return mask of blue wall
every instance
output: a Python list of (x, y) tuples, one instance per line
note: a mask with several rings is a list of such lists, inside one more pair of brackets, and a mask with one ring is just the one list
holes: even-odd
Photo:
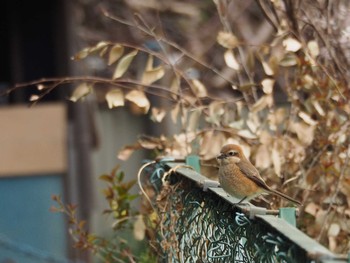
[(42, 176), (32, 176), (0, 178), (0, 263), (7, 262), (25, 263), (38, 262), (65, 262), (64, 260), (67, 256), (67, 229), (63, 215), (59, 213), (53, 213), (49, 211), (50, 207), (56, 203), (50, 199), (53, 194), (63, 196), (63, 175), (44, 175)]

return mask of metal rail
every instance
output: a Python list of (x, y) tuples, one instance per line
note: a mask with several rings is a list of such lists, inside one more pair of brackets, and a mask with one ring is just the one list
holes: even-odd
[(194, 182), (204, 191), (210, 191), (224, 199), (250, 218), (259, 221), (263, 224), (270, 226), (272, 228), (282, 236), (289, 240), (300, 248), (305, 251), (309, 258), (317, 262), (328, 263), (333, 263), (350, 262), (349, 255), (341, 255), (335, 254), (319, 243), (296, 228), (296, 212), (295, 208), (281, 208), (278, 210), (269, 210), (263, 207), (258, 207), (247, 202), (236, 205), (240, 200), (226, 194), (217, 181), (210, 180), (199, 173), (199, 159), (192, 156), (186, 159), (186, 162), (166, 162), (165, 164), (169, 169), (186, 178)]

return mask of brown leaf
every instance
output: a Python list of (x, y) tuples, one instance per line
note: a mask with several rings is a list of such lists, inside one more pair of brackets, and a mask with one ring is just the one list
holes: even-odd
[(115, 107), (124, 106), (124, 95), (121, 89), (112, 89), (106, 93), (105, 98), (107, 102), (109, 109), (111, 109)]
[(139, 50), (135, 50), (131, 52), (122, 57), (119, 62), (115, 70), (112, 78), (115, 79), (120, 78), (126, 71), (130, 65), (135, 56), (137, 55), (138, 51)]
[(193, 78), (191, 87), (193, 92), (196, 96), (197, 96), (201, 98), (203, 97), (207, 97), (207, 90), (203, 83), (196, 79), (194, 79)]
[(142, 215), (138, 215), (133, 227), (133, 231), (134, 237), (135, 239), (140, 241), (144, 239), (145, 237), (146, 226), (144, 222), (143, 217)]
[(237, 37), (232, 34), (233, 33), (221, 31), (218, 34), (217, 38), (217, 42), (222, 46), (226, 48), (231, 49), (236, 48), (239, 44)]
[(119, 44), (115, 44), (110, 50), (108, 60), (108, 65), (112, 65), (114, 63), (123, 55), (124, 51), (124, 46), (123, 46)]
[(127, 146), (126, 146), (122, 148), (119, 152), (117, 156), (118, 159), (125, 161), (129, 159), (129, 158), (135, 150), (135, 146), (129, 146), (131, 145)]
[(237, 60), (234, 55), (233, 51), (229, 49), (230, 50), (227, 50), (224, 54), (224, 59), (227, 66), (235, 70), (239, 70), (240, 68), (240, 66)]
[(69, 99), (70, 100), (74, 102), (76, 102), (82, 98), (83, 98), (92, 92), (92, 85), (91, 85), (87, 83), (83, 83), (78, 86), (77, 86), (73, 92), (73, 93)]
[(146, 84), (144, 85), (149, 85), (160, 79), (164, 76), (165, 72), (163, 66), (158, 66), (158, 67), (150, 69), (144, 71), (143, 74), (141, 81), (141, 83)]
[(155, 122), (159, 122), (159, 123), (163, 120), (166, 115), (166, 111), (165, 110), (160, 108), (152, 107), (151, 112), (152, 112), (151, 116), (151, 120), (153, 120)]
[(144, 92), (140, 90), (133, 90), (126, 94), (125, 99), (131, 102), (132, 102), (141, 109), (142, 113), (147, 113), (150, 107), (150, 103), (146, 96)]

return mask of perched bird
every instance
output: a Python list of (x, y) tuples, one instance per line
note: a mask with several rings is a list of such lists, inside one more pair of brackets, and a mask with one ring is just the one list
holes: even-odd
[(219, 181), (222, 188), (230, 195), (239, 199), (239, 204), (245, 200), (249, 201), (263, 193), (273, 194), (281, 197), (296, 204), (301, 205), (301, 203), (285, 194), (271, 188), (267, 185), (260, 175), (258, 171), (248, 159), (244, 155), (241, 147), (233, 144), (229, 144), (222, 147), (220, 154), (216, 157), (219, 163)]

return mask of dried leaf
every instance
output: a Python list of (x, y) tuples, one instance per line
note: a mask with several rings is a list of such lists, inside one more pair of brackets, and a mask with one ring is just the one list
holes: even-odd
[(240, 136), (247, 139), (256, 139), (257, 137), (256, 135), (251, 132), (251, 131), (247, 129), (242, 129), (244, 130), (240, 130), (236, 133)]
[(176, 104), (174, 108), (172, 109), (170, 115), (171, 113), (171, 120), (172, 120), (174, 124), (176, 124), (178, 120), (178, 116), (180, 111), (180, 104), (178, 104), (180, 103)]
[(235, 70), (239, 70), (240, 68), (240, 66), (234, 55), (233, 51), (231, 49), (227, 50), (224, 54), (224, 59), (227, 66)]
[(124, 106), (124, 95), (122, 91), (123, 90), (117, 89), (113, 89), (106, 93), (105, 98), (108, 104), (108, 107), (111, 109), (115, 107)]
[(288, 37), (290, 38), (288, 38), (284, 40), (283, 41), (283, 46), (285, 47), (286, 51), (295, 52), (297, 52), (302, 47), (301, 43), (294, 38)]
[(200, 116), (201, 116), (201, 110), (199, 109), (194, 109), (190, 114), (186, 131), (195, 131), (197, 129)]
[(45, 89), (46, 88), (48, 87), (42, 84), (38, 84), (40, 85), (37, 85), (37, 89), (40, 91)]
[(251, 111), (254, 112), (258, 112), (262, 110), (267, 107), (271, 107), (273, 104), (273, 98), (271, 94), (268, 94), (263, 96), (252, 106)]
[(210, 103), (209, 108), (209, 113), (207, 117), (205, 118), (208, 123), (211, 123), (216, 125), (220, 125), (221, 117), (223, 116), (224, 112), (224, 108), (222, 103), (218, 101), (213, 101), (215, 102)]
[(139, 50), (135, 50), (131, 52), (122, 57), (119, 62), (117, 66), (113, 75), (113, 79), (116, 79), (121, 77), (126, 71), (130, 65), (135, 56), (137, 55), (138, 51)]
[(217, 38), (217, 42), (222, 46), (229, 49), (232, 49), (238, 46), (239, 44), (237, 37), (232, 34), (233, 33), (221, 31), (218, 34)]
[(134, 227), (133, 230), (134, 238), (139, 241), (143, 240), (145, 237), (146, 226), (143, 220), (143, 216), (142, 215), (138, 215), (133, 227)]
[(312, 101), (312, 103), (317, 112), (322, 116), (325, 116), (326, 115), (325, 112), (321, 106), (318, 101)]
[(135, 150), (135, 146), (126, 146), (122, 148), (119, 152), (117, 156), (117, 158), (123, 161), (125, 161), (129, 159), (129, 158)]
[(177, 95), (180, 89), (180, 79), (177, 77), (175, 77), (172, 81), (170, 87), (170, 91), (175, 94), (171, 94), (172, 98), (176, 99), (177, 97)]
[(153, 55), (149, 55), (148, 59), (146, 64), (145, 71), (152, 70), (153, 68), (154, 59)]
[(77, 86), (73, 92), (73, 93), (69, 99), (70, 100), (73, 102), (75, 102), (91, 93), (92, 91), (92, 85), (85, 83), (83, 83), (78, 86)]
[(312, 202), (308, 204), (307, 205), (305, 208), (305, 212), (313, 216), (316, 216), (317, 212), (320, 210), (320, 206), (313, 202)]
[(114, 63), (123, 55), (124, 51), (124, 46), (123, 46), (119, 44), (115, 44), (110, 50), (108, 60), (108, 65), (112, 65)]
[(270, 66), (267, 62), (263, 61), (262, 62), (263, 69), (265, 73), (265, 74), (269, 76), (273, 76), (274, 75), (274, 71), (273, 70), (271, 66), (270, 68)]
[(143, 114), (147, 113), (150, 107), (150, 103), (146, 96), (144, 92), (140, 90), (133, 90), (126, 94), (125, 99), (126, 99), (131, 102), (132, 102), (141, 109)]
[(275, 144), (275, 147), (273, 147), (271, 156), (273, 165), (274, 166), (274, 170), (277, 176), (279, 177), (281, 176), (281, 172), (282, 162), (280, 154), (277, 148), (277, 144)]
[(82, 59), (86, 57), (90, 54), (90, 48), (88, 47), (89, 48), (85, 48), (80, 51), (72, 57), (72, 60), (78, 60)]
[(263, 88), (264, 93), (266, 94), (270, 94), (272, 93), (275, 81), (274, 79), (267, 78), (265, 79), (261, 82), (261, 84)]
[(307, 43), (308, 48), (310, 52), (311, 57), (315, 59), (319, 54), (320, 50), (319, 52), (319, 47), (317, 41), (313, 40)]
[(263, 145), (263, 144), (259, 146), (256, 153), (256, 157), (255, 166), (258, 168), (262, 169), (266, 169), (270, 167), (271, 163), (271, 155), (268, 149), (269, 148), (267, 145)]
[(294, 53), (287, 53), (282, 59), (281, 61), (280, 59), (279, 65), (285, 67), (290, 67), (294, 66), (298, 64), (298, 59), (295, 55)]
[(203, 83), (196, 79), (194, 79), (193, 78), (191, 87), (193, 92), (196, 96), (197, 96), (201, 98), (203, 97), (207, 97), (207, 92), (206, 88), (203, 84)]
[(149, 85), (160, 79), (164, 76), (165, 72), (163, 66), (158, 66), (158, 67), (144, 71), (143, 74), (141, 81), (141, 83), (146, 84), (144, 85)]
[(301, 110), (298, 114), (299, 117), (306, 123), (313, 126), (317, 124), (318, 122), (312, 119), (311, 116), (310, 116), (306, 113), (302, 111)]
[(329, 228), (328, 231), (328, 236), (331, 236), (335, 237), (339, 235), (341, 229), (339, 224), (337, 223), (332, 223)]
[(37, 101), (40, 97), (38, 95), (34, 94), (30, 96), (29, 101), (34, 102), (32, 101)]
[(296, 133), (299, 140), (302, 144), (306, 146), (311, 144), (314, 138), (315, 125), (312, 126), (302, 122), (294, 122), (290, 121), (288, 125), (290, 131)]
[(158, 108), (154, 107), (153, 107), (151, 111), (152, 112), (151, 119), (152, 120), (155, 122), (159, 122), (160, 123), (164, 118), (166, 114), (166, 111), (163, 109)]

